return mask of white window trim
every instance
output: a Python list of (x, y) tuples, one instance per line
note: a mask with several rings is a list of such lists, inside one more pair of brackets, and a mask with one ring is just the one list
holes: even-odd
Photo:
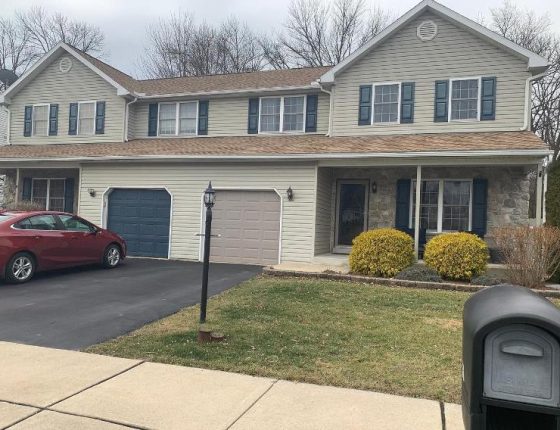
[(80, 137), (80, 117), (81, 107), (79, 107), (83, 104), (88, 104), (93, 103), (94, 105), (93, 116), (93, 125), (91, 134), (82, 134), (82, 136), (86, 136), (95, 135), (96, 126), (97, 110), (97, 101), (95, 100), (90, 100), (88, 101), (79, 101), (78, 104), (77, 120), (76, 129), (76, 135)]
[[(259, 104), (258, 127), (258, 134), (296, 134), (305, 133), (306, 125), (307, 98), (307, 95), (299, 94), (294, 95), (278, 96), (267, 96), (259, 98)], [(295, 130), (285, 131), (283, 130), (284, 120), (284, 98), (297, 98), (302, 96), (304, 100), (303, 109), (303, 125), (302, 130)], [(261, 126), (262, 102), (263, 98), (264, 99), (280, 99), (280, 116), (279, 131), (269, 131), (261, 132)]]
[[(33, 104), (32, 107), (32, 121), (31, 119), (32, 125), (31, 136), (34, 137), (48, 137), (50, 134), (50, 108), (51, 104), (47, 103), (40, 103), (38, 104)], [(39, 107), (42, 106), (47, 106), (47, 132), (46, 136), (36, 136), (35, 133), (35, 121), (34, 117), (35, 113), (35, 107)]]
[[(199, 131), (199, 100), (182, 100), (184, 101), (172, 102), (159, 102), (158, 105), (157, 131), (157, 136), (165, 137), (176, 136), (186, 136), (184, 137), (193, 136), (197, 136)], [(179, 113), (180, 112), (179, 105), (186, 103), (196, 103), (196, 129), (195, 133), (179, 133), (179, 124), (180, 120)], [(160, 134), (160, 120), (161, 106), (164, 105), (175, 105), (175, 134)]]
[(50, 210), (50, 186), (51, 180), (62, 180), (64, 185), (63, 200), (63, 207), (66, 203), (66, 178), (32, 178), (31, 195), (31, 202), (33, 202), (34, 192), (33, 194), (34, 187), (34, 183), (37, 179), (37, 181), (42, 180), (46, 180), (47, 182), (47, 188), (46, 201), (45, 210)]
[[(372, 112), (371, 117), (371, 125), (374, 126), (397, 125), (401, 123), (401, 100), (402, 82), (377, 82), (372, 84), (372, 88), (371, 109)], [(375, 122), (375, 90), (376, 86), (384, 86), (386, 85), (398, 85), (398, 97), (397, 104), (398, 102), (397, 115), (397, 120), (389, 122)]]
[[(437, 207), (438, 211), (437, 230), (429, 229), (426, 230), (427, 233), (440, 233), (455, 232), (455, 230), (443, 230), (443, 209), (444, 183), (447, 181), (455, 181), (468, 182), (470, 187), (469, 190), (469, 211), (468, 230), (472, 231), (472, 206), (473, 184), (473, 179), (455, 178), (423, 178), (421, 182), (428, 181), (439, 181), (438, 190), (438, 200)], [(409, 228), (414, 228), (413, 222), (414, 193), (414, 184), (417, 180), (413, 179), (411, 181), (409, 217)]]
[[(479, 122), (481, 114), (481, 82), (482, 76), (476, 76), (472, 77), (468, 77), (454, 78), (449, 79), (448, 100), (448, 122)], [(453, 82), (458, 81), (463, 81), (466, 80), (478, 80), (477, 109), (477, 119), (452, 119), (452, 92)]]

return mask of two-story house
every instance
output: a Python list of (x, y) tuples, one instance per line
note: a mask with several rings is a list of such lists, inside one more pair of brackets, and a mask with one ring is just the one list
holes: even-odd
[(138, 80), (65, 44), (59, 44), (6, 91), (0, 101), (9, 111), (8, 143), (0, 147), (0, 171), (17, 190), (12, 200), (30, 200), (48, 209), (72, 211), (127, 238), (131, 255), (198, 260), (201, 255), (202, 195), (210, 180), (217, 191), (213, 228), (218, 235), (212, 246), (213, 261), (265, 264), (292, 261), (307, 262), (322, 254), (348, 252), (353, 237), (369, 228), (390, 226), (411, 231), (418, 247), (423, 236), (446, 231), (471, 231), (491, 240), (491, 227), (514, 223), (541, 223), (542, 181), (537, 181), (537, 220), (529, 217), (530, 171), (542, 172), (542, 161), (550, 153), (540, 139), (528, 130), (531, 82), (548, 69), (547, 61), (432, 0), (424, 0), (336, 67), (310, 68), (170, 79)]

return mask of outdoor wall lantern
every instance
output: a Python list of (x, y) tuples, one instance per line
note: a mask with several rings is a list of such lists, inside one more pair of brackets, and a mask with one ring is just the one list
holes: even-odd
[(95, 197), (96, 195), (96, 190), (92, 188), (90, 188), (89, 187), (88, 192), (90, 196), (91, 197)]
[(291, 201), (293, 200), (294, 196), (293, 189), (292, 191), (291, 185), (287, 190), (286, 192), (288, 200)]
[(215, 203), (215, 192), (212, 186), (210, 181), (208, 187), (205, 191), (204, 194), (204, 203), (207, 209), (213, 207)]
[(377, 185), (375, 181), (374, 180), (371, 186), (371, 191), (373, 194), (377, 193)]

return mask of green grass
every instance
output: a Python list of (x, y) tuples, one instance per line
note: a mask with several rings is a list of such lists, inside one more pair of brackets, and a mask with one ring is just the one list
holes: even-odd
[(332, 281), (258, 277), (211, 299), (208, 310), (208, 325), (228, 336), (225, 343), (197, 344), (198, 307), (192, 307), (144, 327), (126, 336), (89, 348), (89, 352), (167, 363), (223, 370), (306, 382), (364, 389), (455, 402), (460, 402), (461, 348), (461, 312), (468, 293), (394, 288)]

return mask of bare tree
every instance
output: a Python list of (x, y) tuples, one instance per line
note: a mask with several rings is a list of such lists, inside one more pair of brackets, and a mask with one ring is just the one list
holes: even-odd
[(140, 62), (145, 74), (152, 78), (186, 76), (196, 76), (220, 73), (231, 73), (253, 71), (262, 69), (262, 49), (255, 35), (246, 24), (241, 22), (235, 18), (230, 18), (220, 25), (215, 27), (206, 23), (196, 24), (193, 15), (184, 13), (177, 15), (172, 15), (169, 19), (161, 20), (155, 25), (149, 28), (148, 36), (150, 41)]
[[(10, 70), (18, 76), (25, 71), (31, 62), (34, 56), (29, 44), (29, 35), (27, 31), (19, 26), (12, 20), (5, 18), (0, 20), (0, 69)], [(0, 93), (6, 89), (4, 83), (0, 82)]]
[(364, 0), (336, 0), (331, 4), (321, 0), (293, 0), (288, 11), (288, 18), (284, 26), (284, 31), (275, 42), (273, 38), (265, 38), (261, 43), (266, 60), (271, 67), (280, 68), (291, 66), (323, 66), (337, 64), (381, 31), (393, 19), (391, 14), (379, 8), (368, 9)]
[(532, 102), (531, 129), (539, 135), (550, 147), (554, 152), (555, 160), (560, 155), (560, 40), (557, 34), (553, 33), (550, 28), (551, 23), (549, 17), (545, 14), (539, 16), (532, 11), (522, 11), (509, 1), (505, 1), (501, 7), (491, 10), (491, 18), (490, 28), (516, 43), (548, 59), (552, 65), (545, 76), (533, 83)]
[(104, 36), (99, 27), (84, 22), (72, 20), (58, 12), (50, 14), (43, 8), (39, 6), (35, 6), (26, 11), (21, 11), (16, 14), (16, 19), (19, 24), (28, 34), (28, 45), (35, 55), (39, 56), (47, 52), (61, 41), (65, 42), (91, 55), (101, 55), (104, 44)]

